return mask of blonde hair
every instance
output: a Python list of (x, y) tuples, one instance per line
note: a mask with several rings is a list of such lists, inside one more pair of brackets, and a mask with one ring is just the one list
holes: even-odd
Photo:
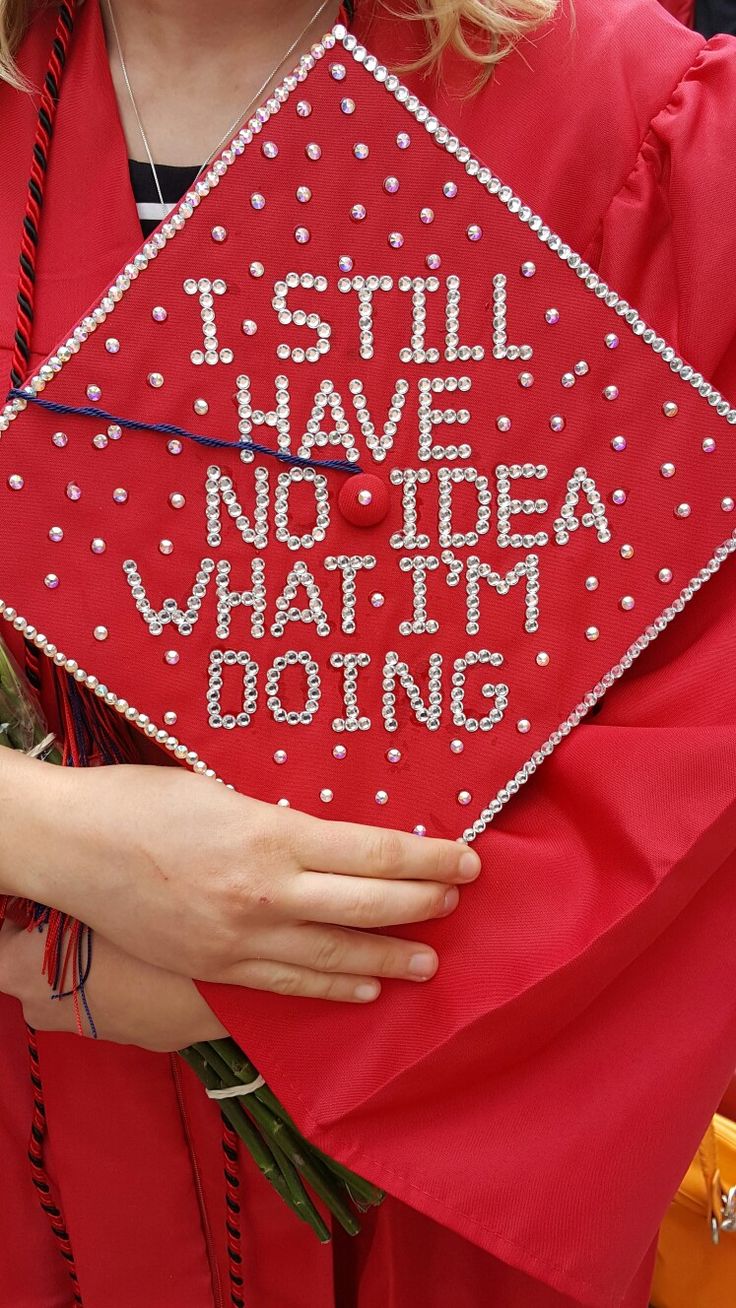
[[(426, 52), (411, 66), (419, 68), (438, 65), (446, 51), (453, 51), (476, 65), (482, 74), (488, 74), (496, 63), (506, 55), (516, 43), (535, 27), (552, 17), (558, 5), (558, 0), (411, 0), (416, 12), (412, 14), (404, 0), (399, 12), (401, 17), (421, 21), (426, 25)], [(48, 0), (0, 0), (0, 79), (19, 87), (25, 86), (13, 58), (31, 20), (33, 9)]]

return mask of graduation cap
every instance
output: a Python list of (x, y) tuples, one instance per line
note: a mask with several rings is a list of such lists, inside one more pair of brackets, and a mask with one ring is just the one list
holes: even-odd
[(343, 28), (337, 26), (278, 88), (21, 392), (14, 392), (0, 420), (0, 590), (4, 615), (89, 691), (197, 771), (210, 771), (250, 794), (324, 815), (473, 839), (735, 548), (732, 432), (736, 411), (390, 73)]

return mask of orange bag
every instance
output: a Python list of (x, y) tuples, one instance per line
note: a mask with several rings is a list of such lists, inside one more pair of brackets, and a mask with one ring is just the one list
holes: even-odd
[(736, 1123), (717, 1114), (713, 1119), (661, 1227), (651, 1299), (652, 1308), (728, 1308), (736, 1303)]

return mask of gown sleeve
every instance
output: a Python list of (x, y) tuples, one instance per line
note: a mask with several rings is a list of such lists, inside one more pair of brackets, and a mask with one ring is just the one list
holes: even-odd
[[(731, 559), (608, 695), (599, 712), (569, 737), (477, 843), (485, 871), (453, 917), (422, 932), (438, 945), (443, 965), (436, 979), (423, 988), (386, 984), (379, 1002), (361, 1011), (250, 993), (247, 1002), (226, 987), (204, 986), (203, 993), (307, 1131), (326, 1149), (418, 1210), (582, 1304), (611, 1308), (622, 1300), (736, 1063), (736, 991), (728, 974), (736, 930), (736, 564)], [(731, 216), (736, 210), (736, 165), (732, 128), (736, 89), (736, 41), (718, 37), (706, 46), (649, 127), (628, 178), (610, 201), (585, 258), (727, 396), (736, 400), (736, 319)], [(719, 424), (718, 442), (736, 444), (736, 431)]]

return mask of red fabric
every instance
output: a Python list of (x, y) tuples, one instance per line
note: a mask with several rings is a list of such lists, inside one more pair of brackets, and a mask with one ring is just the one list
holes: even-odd
[(695, 6), (694, 0), (660, 0), (660, 3), (675, 17), (688, 26), (692, 26), (694, 22)]
[[(269, 1080), (321, 1143), (380, 1182), (415, 1213), (388, 1204), (357, 1305), (375, 1308), (391, 1286), (392, 1308), (448, 1296), (426, 1251), (468, 1270), (467, 1306), (489, 1301), (549, 1308), (568, 1303), (644, 1308), (648, 1254), (660, 1217), (732, 1072), (736, 1050), (736, 1000), (724, 985), (723, 966), (734, 936), (736, 710), (732, 567), (725, 570), (610, 695), (595, 722), (574, 734), (486, 837), (484, 884), (465, 895), (462, 914), (487, 906), (491, 945), (480, 969), (468, 976), (459, 946), (447, 952), (429, 1020), (407, 1022), (407, 996), (389, 988), (374, 1012), (343, 1012), (251, 994), (247, 1012), (224, 991), (213, 997)], [(736, 302), (727, 291), (729, 236), (722, 219), (736, 201), (736, 175), (724, 126), (736, 87), (736, 43), (720, 37), (709, 44), (671, 23), (650, 0), (624, 0), (603, 10), (591, 0), (576, 0), (577, 34), (561, 19), (501, 67), (497, 81), (472, 102), (420, 87), (432, 107), (728, 395), (736, 395)], [(217, 1304), (191, 1170), (191, 1145), (202, 1162), (202, 1196), (225, 1285), (217, 1120), (192, 1084), (177, 1098), (168, 1060), (57, 1037), (39, 1040), (48, 1100), (50, 1142), (87, 1308), (128, 1308), (148, 1292), (156, 1306)], [(38, 353), (45, 353), (139, 241), (95, 5), (86, 7), (59, 115), (39, 273)], [(278, 1256), (265, 1271), (269, 1242), (285, 1229), (263, 1186), (249, 1188), (253, 1308), (298, 1308), (308, 1283), (310, 1308), (335, 1302), (332, 1259), (292, 1225), (287, 1236), (298, 1275)], [(12, 1308), (65, 1303), (64, 1273), (37, 1218), (30, 1182), (4, 1221), (0, 1302)], [(7, 358), (12, 336), (16, 238), (32, 130), (31, 105), (5, 88), (0, 91), (0, 142), (7, 192), (0, 217), (0, 343)], [(23, 1041), (14, 1006), (8, 1005), (9, 1132), (2, 1142), (16, 1176), (23, 1147)], [(383, 18), (366, 39), (396, 60), (414, 36)], [(483, 1018), (465, 1029), (462, 1003), (484, 989), (496, 998)], [(31, 68), (44, 66), (49, 28), (39, 27), (26, 52)], [(334, 1272), (348, 1287), (362, 1249)], [(409, 1292), (401, 1262), (418, 1269)], [(529, 141), (545, 142), (543, 169)]]

